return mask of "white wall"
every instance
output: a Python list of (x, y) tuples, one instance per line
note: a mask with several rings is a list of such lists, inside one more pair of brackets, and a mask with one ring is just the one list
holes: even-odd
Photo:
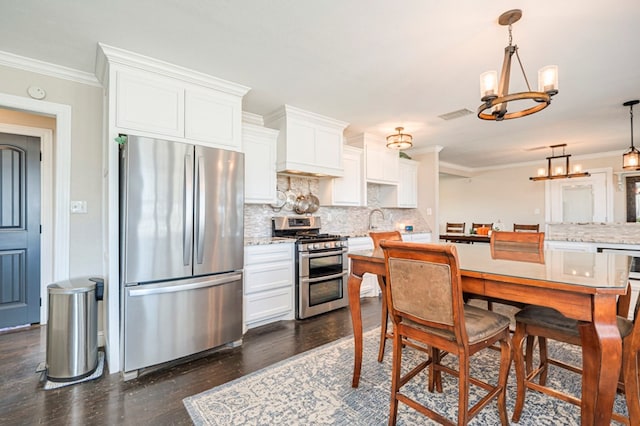
[[(544, 157), (538, 165), (521, 165), (509, 168), (500, 168), (473, 173), (473, 177), (463, 177), (440, 174), (440, 219), (439, 228), (442, 233), (447, 222), (465, 222), (468, 230), (472, 222), (485, 223), (500, 221), (510, 230), (513, 223), (538, 224), (544, 229), (545, 219), (545, 181), (534, 182), (529, 180), (530, 175), (535, 177), (537, 169), (544, 166)], [(621, 172), (622, 155), (608, 153), (599, 156), (579, 157), (571, 158), (571, 165), (581, 164), (584, 170), (608, 167), (612, 167), (614, 172)], [(625, 193), (624, 185), (621, 192), (615, 184), (613, 197), (614, 205), (614, 222), (624, 222), (626, 218)], [(613, 182), (618, 182), (615, 176)]]
[(24, 97), (28, 98), (27, 91), (28, 87), (34, 85), (42, 87), (47, 93), (45, 101), (71, 106), (71, 179), (70, 188), (71, 200), (87, 200), (88, 210), (87, 214), (75, 214), (70, 216), (70, 231), (69, 266), (70, 276), (74, 276), (103, 274), (102, 259), (102, 231), (101, 227), (102, 213), (102, 132), (102, 88), (4, 66), (0, 66), (0, 93)]

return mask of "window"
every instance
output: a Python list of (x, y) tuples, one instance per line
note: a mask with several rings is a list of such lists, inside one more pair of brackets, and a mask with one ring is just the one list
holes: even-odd
[(627, 222), (640, 222), (640, 176), (632, 176), (630, 177), (626, 177), (626, 196), (627, 218)]

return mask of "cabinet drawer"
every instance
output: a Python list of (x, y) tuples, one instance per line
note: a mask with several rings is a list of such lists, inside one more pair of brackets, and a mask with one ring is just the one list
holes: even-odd
[(249, 324), (258, 321), (285, 314), (293, 311), (293, 287), (279, 289), (263, 292), (253, 295), (246, 296), (245, 300), (246, 304), (246, 310), (245, 323)]
[(245, 266), (250, 266), (255, 264), (268, 263), (282, 261), (294, 262), (293, 251), (293, 243), (290, 244), (275, 244), (251, 246), (245, 247)]
[(293, 265), (291, 261), (288, 262), (280, 262), (255, 266), (245, 266), (245, 294), (249, 294), (253, 293), (287, 286), (291, 287), (293, 282)]

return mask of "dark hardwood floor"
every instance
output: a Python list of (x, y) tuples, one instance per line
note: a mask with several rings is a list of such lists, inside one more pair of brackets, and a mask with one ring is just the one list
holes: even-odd
[[(111, 425), (116, 424), (139, 425), (191, 424), (190, 418), (182, 403), (182, 399), (250, 373), (297, 354), (351, 334), (352, 328), (348, 307), (322, 315), (301, 321), (282, 321), (249, 330), (244, 337), (242, 346), (220, 350), (201, 357), (153, 371), (146, 372), (136, 379), (124, 382), (119, 374), (105, 374), (99, 379), (54, 390), (44, 391), (40, 380), (41, 374), (34, 372), (39, 363), (45, 360), (46, 344), (46, 327), (34, 326), (24, 330), (0, 332), (0, 425)], [(379, 298), (364, 298), (361, 306), (364, 330), (379, 326), (381, 303)]]

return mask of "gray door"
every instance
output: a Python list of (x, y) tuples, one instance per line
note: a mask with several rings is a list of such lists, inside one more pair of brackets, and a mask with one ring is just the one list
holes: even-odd
[(40, 322), (40, 208), (40, 142), (38, 138), (7, 134), (0, 134), (0, 328)]

